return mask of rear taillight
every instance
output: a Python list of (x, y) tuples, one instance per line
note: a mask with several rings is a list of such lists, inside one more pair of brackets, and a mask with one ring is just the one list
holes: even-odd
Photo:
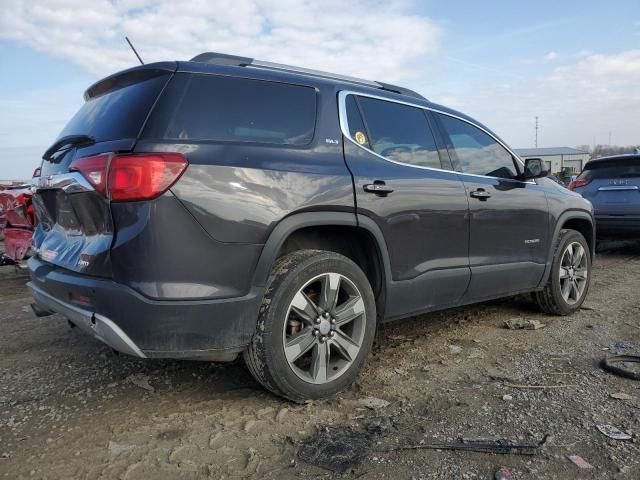
[(98, 155), (80, 158), (75, 160), (69, 165), (69, 172), (76, 171), (80, 172), (91, 185), (100, 193), (106, 196), (106, 188), (107, 170), (110, 154), (102, 154)]
[(582, 187), (588, 185), (593, 180), (586, 178), (584, 179), (578, 179), (570, 182), (568, 186), (568, 189), (572, 191), (576, 188)]
[(93, 186), (97, 191), (115, 201), (129, 201), (150, 200), (163, 194), (177, 181), (187, 167), (187, 162), (184, 156), (178, 153), (138, 153), (134, 154), (104, 154), (81, 158), (71, 163), (69, 171), (79, 171)]

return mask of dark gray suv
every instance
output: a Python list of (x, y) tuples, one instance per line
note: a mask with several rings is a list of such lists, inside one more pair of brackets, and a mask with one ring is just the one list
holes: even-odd
[(525, 163), (488, 128), (464, 114), (436, 104), (407, 89), (392, 85), (207, 52), (187, 62), (165, 62), (140, 66), (103, 79), (85, 91), (86, 102), (43, 156), (40, 176), (34, 179), (34, 203), (39, 221), (34, 237), (35, 255), (29, 262), (35, 314), (61, 313), (75, 325), (119, 351), (140, 357), (230, 361), (242, 353), (254, 377), (270, 391), (296, 401), (330, 396), (352, 384), (371, 348), (377, 323), (530, 291), (543, 311), (566, 316), (579, 308), (588, 292), (595, 234), (591, 203), (545, 178), (539, 159)]

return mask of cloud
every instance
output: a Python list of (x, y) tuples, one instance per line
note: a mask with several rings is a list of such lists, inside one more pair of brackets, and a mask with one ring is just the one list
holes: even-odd
[(123, 39), (129, 35), (145, 62), (187, 59), (206, 50), (250, 56), (264, 60), (293, 64), (371, 78), (382, 78), (392, 82), (414, 78), (413, 64), (421, 58), (436, 51), (441, 29), (428, 18), (411, 13), (411, 3), (326, 0), (322, 2), (304, 2), (292, 0), (233, 0), (177, 2), (169, 0), (95, 0), (89, 3), (84, 0), (56, 0), (34, 5), (30, 2), (18, 0), (4, 0), (0, 18), (0, 38), (22, 41), (41, 51), (73, 62), (100, 76), (135, 65), (135, 58)]
[[(98, 78), (135, 65), (137, 61), (123, 38), (128, 35), (145, 62), (168, 60), (187, 60), (204, 51), (212, 51), (249, 56), (263, 60), (296, 65), (391, 82), (409, 83), (423, 77), (424, 70), (415, 67), (425, 63), (425, 58), (437, 51), (442, 28), (427, 17), (415, 14), (410, 0), (392, 2), (355, 0), (351, 2), (328, 0), (321, 2), (286, 0), (196, 0), (185, 2), (166, 0), (52, 0), (44, 2), (3, 0), (0, 9), (0, 40), (15, 40), (57, 58), (72, 62)], [(0, 118), (0, 171), (4, 175), (25, 177), (32, 172), (32, 166), (79, 106), (82, 92), (88, 85), (73, 85), (73, 89), (61, 86), (15, 98), (0, 93), (0, 110), (12, 113), (11, 118)]]
[(57, 136), (62, 128), (79, 108), (83, 101), (81, 93), (83, 88), (79, 83), (73, 83), (56, 87), (36, 90), (14, 96), (0, 96), (0, 111), (9, 113), (0, 116), (0, 180), (29, 178), (35, 167), (39, 165), (42, 154)]
[[(595, 141), (603, 143), (608, 141), (608, 132), (612, 132), (613, 142), (619, 144), (636, 144), (640, 142), (638, 131), (640, 118), (640, 50), (630, 50), (612, 54), (584, 52), (579, 55), (559, 55), (559, 60), (564, 59), (561, 64), (554, 63), (552, 68), (522, 79), (510, 79), (509, 83), (500, 82), (493, 78), (474, 83), (469, 90), (456, 92), (455, 96), (459, 102), (459, 108), (483, 121), (515, 147), (532, 147), (534, 142), (534, 116), (540, 116), (539, 146), (574, 146)], [(446, 98), (453, 92), (443, 92), (434, 99)]]

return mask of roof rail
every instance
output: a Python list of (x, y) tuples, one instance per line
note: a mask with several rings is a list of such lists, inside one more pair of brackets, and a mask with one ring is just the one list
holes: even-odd
[(378, 81), (373, 81), (345, 75), (341, 75), (318, 70), (276, 63), (257, 60), (252, 58), (225, 54), (214, 52), (206, 52), (193, 57), (190, 61), (222, 65), (226, 65), (261, 68), (279, 71), (303, 74), (322, 78), (338, 80), (393, 92), (426, 100), (426, 98), (416, 92), (406, 88)]
[(382, 89), (413, 97), (426, 100), (422, 95), (410, 89), (392, 84), (387, 83), (379, 81), (376, 81), (377, 85), (378, 83)]

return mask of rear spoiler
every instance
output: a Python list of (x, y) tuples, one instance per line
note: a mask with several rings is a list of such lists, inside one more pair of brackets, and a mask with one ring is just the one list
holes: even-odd
[(126, 70), (121, 71), (100, 80), (92, 85), (85, 91), (84, 96), (85, 101), (92, 99), (121, 88), (146, 80), (168, 73), (172, 73), (176, 71), (178, 66), (178, 62), (158, 62), (134, 67)]

